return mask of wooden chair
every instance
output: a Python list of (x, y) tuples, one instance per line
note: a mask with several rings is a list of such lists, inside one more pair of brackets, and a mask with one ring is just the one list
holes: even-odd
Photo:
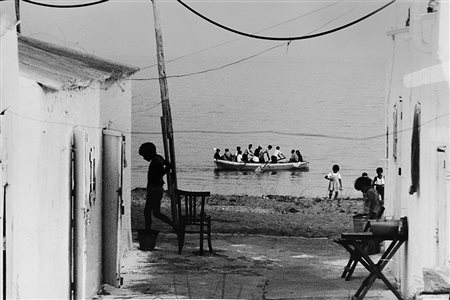
[(184, 245), (185, 233), (200, 233), (200, 255), (203, 255), (203, 248), (204, 236), (206, 233), (208, 243), (209, 251), (212, 252), (211, 233), (211, 216), (206, 215), (205, 210), (206, 197), (210, 196), (210, 192), (201, 192), (185, 191), (177, 189), (174, 191), (177, 202), (178, 220), (178, 253), (181, 254)]

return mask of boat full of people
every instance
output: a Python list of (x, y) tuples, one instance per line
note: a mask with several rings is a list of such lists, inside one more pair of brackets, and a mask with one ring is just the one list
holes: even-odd
[(252, 171), (285, 170), (307, 170), (309, 167), (309, 162), (304, 161), (302, 162), (287, 162), (273, 163), (269, 162), (265, 163), (249, 162), (241, 162), (229, 161), (218, 159), (214, 159), (215, 169), (218, 170), (235, 170)]
[(307, 170), (309, 167), (309, 162), (305, 161), (299, 150), (291, 150), (291, 156), (288, 158), (282, 153), (278, 145), (274, 148), (269, 144), (264, 151), (260, 145), (253, 152), (252, 144), (249, 144), (246, 150), (242, 151), (240, 146), (236, 146), (236, 151), (233, 155), (227, 148), (222, 156), (220, 153), (220, 149), (212, 148), (215, 152), (214, 157), (215, 170), (251, 170), (255, 171), (270, 170)]

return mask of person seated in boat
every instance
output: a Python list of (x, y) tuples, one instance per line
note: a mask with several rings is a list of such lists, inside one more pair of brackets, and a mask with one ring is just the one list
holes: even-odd
[(236, 162), (242, 162), (242, 158), (243, 154), (242, 156), (242, 151), (240, 150), (238, 150), (236, 157)]
[(247, 148), (244, 152), (243, 156), (243, 160), (247, 161), (245, 162), (252, 161), (252, 159), (254, 155), (254, 154), (252, 150), (252, 144), (249, 144)]
[[(280, 146), (276, 146), (276, 148), (274, 152), (273, 153), (272, 158), (272, 162), (280, 162), (282, 160), (286, 159), (286, 158), (282, 152), (281, 153)], [(275, 160), (274, 158), (275, 156)]]
[(232, 155), (228, 148), (226, 148), (223, 156), (223, 159), (228, 161), (232, 161)]
[(296, 150), (296, 153), (298, 157), (299, 161), (299, 162), (303, 162), (304, 161), (302, 156), (300, 152), (300, 150)]
[(232, 155), (232, 161), (237, 161), (238, 152), (242, 151), (241, 150), (241, 148), (242, 147), (238, 146), (237, 145), (235, 153)]
[(261, 153), (262, 148), (263, 147), (259, 146), (255, 149), (253, 159), (251, 159), (255, 162), (260, 162), (260, 158), (259, 160)]
[(268, 146), (260, 155), (260, 162), (271, 162), (272, 158), (272, 153), (273, 153), (272, 149), (272, 145), (268, 145)]
[(215, 152), (214, 157), (214, 159), (222, 160), (223, 158), (220, 154), (220, 149), (216, 148), (214, 148)]
[(291, 156), (289, 160), (289, 162), (298, 162), (299, 160), (298, 156), (295, 150), (293, 148), (291, 151)]

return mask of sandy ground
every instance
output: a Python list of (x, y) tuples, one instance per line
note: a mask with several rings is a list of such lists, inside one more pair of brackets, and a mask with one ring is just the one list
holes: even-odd
[[(125, 281), (121, 289), (105, 286), (98, 297), (104, 299), (257, 299), (265, 300), (274, 299), (350, 299), (368, 274), (367, 270), (359, 264), (350, 281), (346, 281), (341, 278), (342, 271), (348, 260), (349, 254), (332, 240), (343, 231), (352, 231), (352, 215), (361, 208), (362, 199), (342, 199), (338, 201), (317, 198), (313, 199), (278, 196), (253, 197), (249, 196), (228, 196), (212, 195), (208, 200), (207, 212), (212, 215), (213, 233), (212, 237), (213, 253), (206, 251), (203, 256), (198, 255), (199, 243), (198, 234), (187, 234), (182, 255), (178, 254), (177, 238), (168, 225), (155, 221), (153, 229), (160, 230), (154, 251), (141, 251), (136, 241), (122, 262), (121, 275)], [(145, 189), (135, 189), (132, 194), (132, 230), (144, 228), (143, 211), (145, 201)], [(388, 290), (381, 281), (377, 280), (367, 295), (366, 299), (395, 299), (394, 295)], [(170, 216), (168, 197), (163, 200), (163, 211)], [(377, 260), (378, 253), (373, 259)]]
[[(350, 231), (353, 227), (352, 216), (362, 208), (362, 199), (346, 199), (332, 200), (320, 198), (311, 198), (271, 195), (261, 197), (242, 195), (210, 195), (206, 210), (212, 217), (212, 232), (217, 233), (250, 234), (259, 234), (281, 236), (314, 237), (334, 237), (345, 231)], [(145, 189), (135, 189), (132, 193), (132, 230), (139, 229), (144, 227), (143, 211), (145, 203)], [(163, 200), (162, 211), (170, 217), (170, 200), (166, 195)], [(157, 230), (168, 231), (168, 227), (156, 221)]]

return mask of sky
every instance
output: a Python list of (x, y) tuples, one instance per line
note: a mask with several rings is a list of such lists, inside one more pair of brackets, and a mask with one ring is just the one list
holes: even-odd
[[(141, 67), (143, 62), (156, 62), (153, 10), (151, 0), (112, 0), (102, 4), (81, 8), (61, 9), (41, 7), (21, 2), (21, 23), (23, 35), (62, 45), (104, 57), (114, 59)], [(300, 36), (313, 32), (328, 30), (354, 20), (389, 2), (378, 0), (338, 0), (334, 1), (274, 0), (227, 0), (184, 0), (187, 4), (213, 20), (240, 31), (253, 33), (277, 24), (282, 24), (257, 34), (275, 36)], [(278, 41), (264, 41), (240, 36), (217, 27), (199, 18), (174, 0), (158, 0), (164, 45), (165, 59), (171, 59), (212, 47), (214, 48), (197, 55), (244, 57), (283, 43)], [(263, 54), (268, 56), (286, 55), (303, 57), (314, 56), (350, 57), (386, 56), (389, 50), (390, 39), (386, 36), (395, 8), (391, 6), (379, 13), (347, 29), (322, 37), (292, 42), (288, 47), (281, 47)], [(6, 14), (14, 17), (14, 0), (0, 2), (2, 15)], [(44, 0), (35, 0), (39, 2), (62, 4), (91, 2), (95, 0), (64, 1)], [(299, 16), (328, 5), (333, 5), (304, 17)]]

